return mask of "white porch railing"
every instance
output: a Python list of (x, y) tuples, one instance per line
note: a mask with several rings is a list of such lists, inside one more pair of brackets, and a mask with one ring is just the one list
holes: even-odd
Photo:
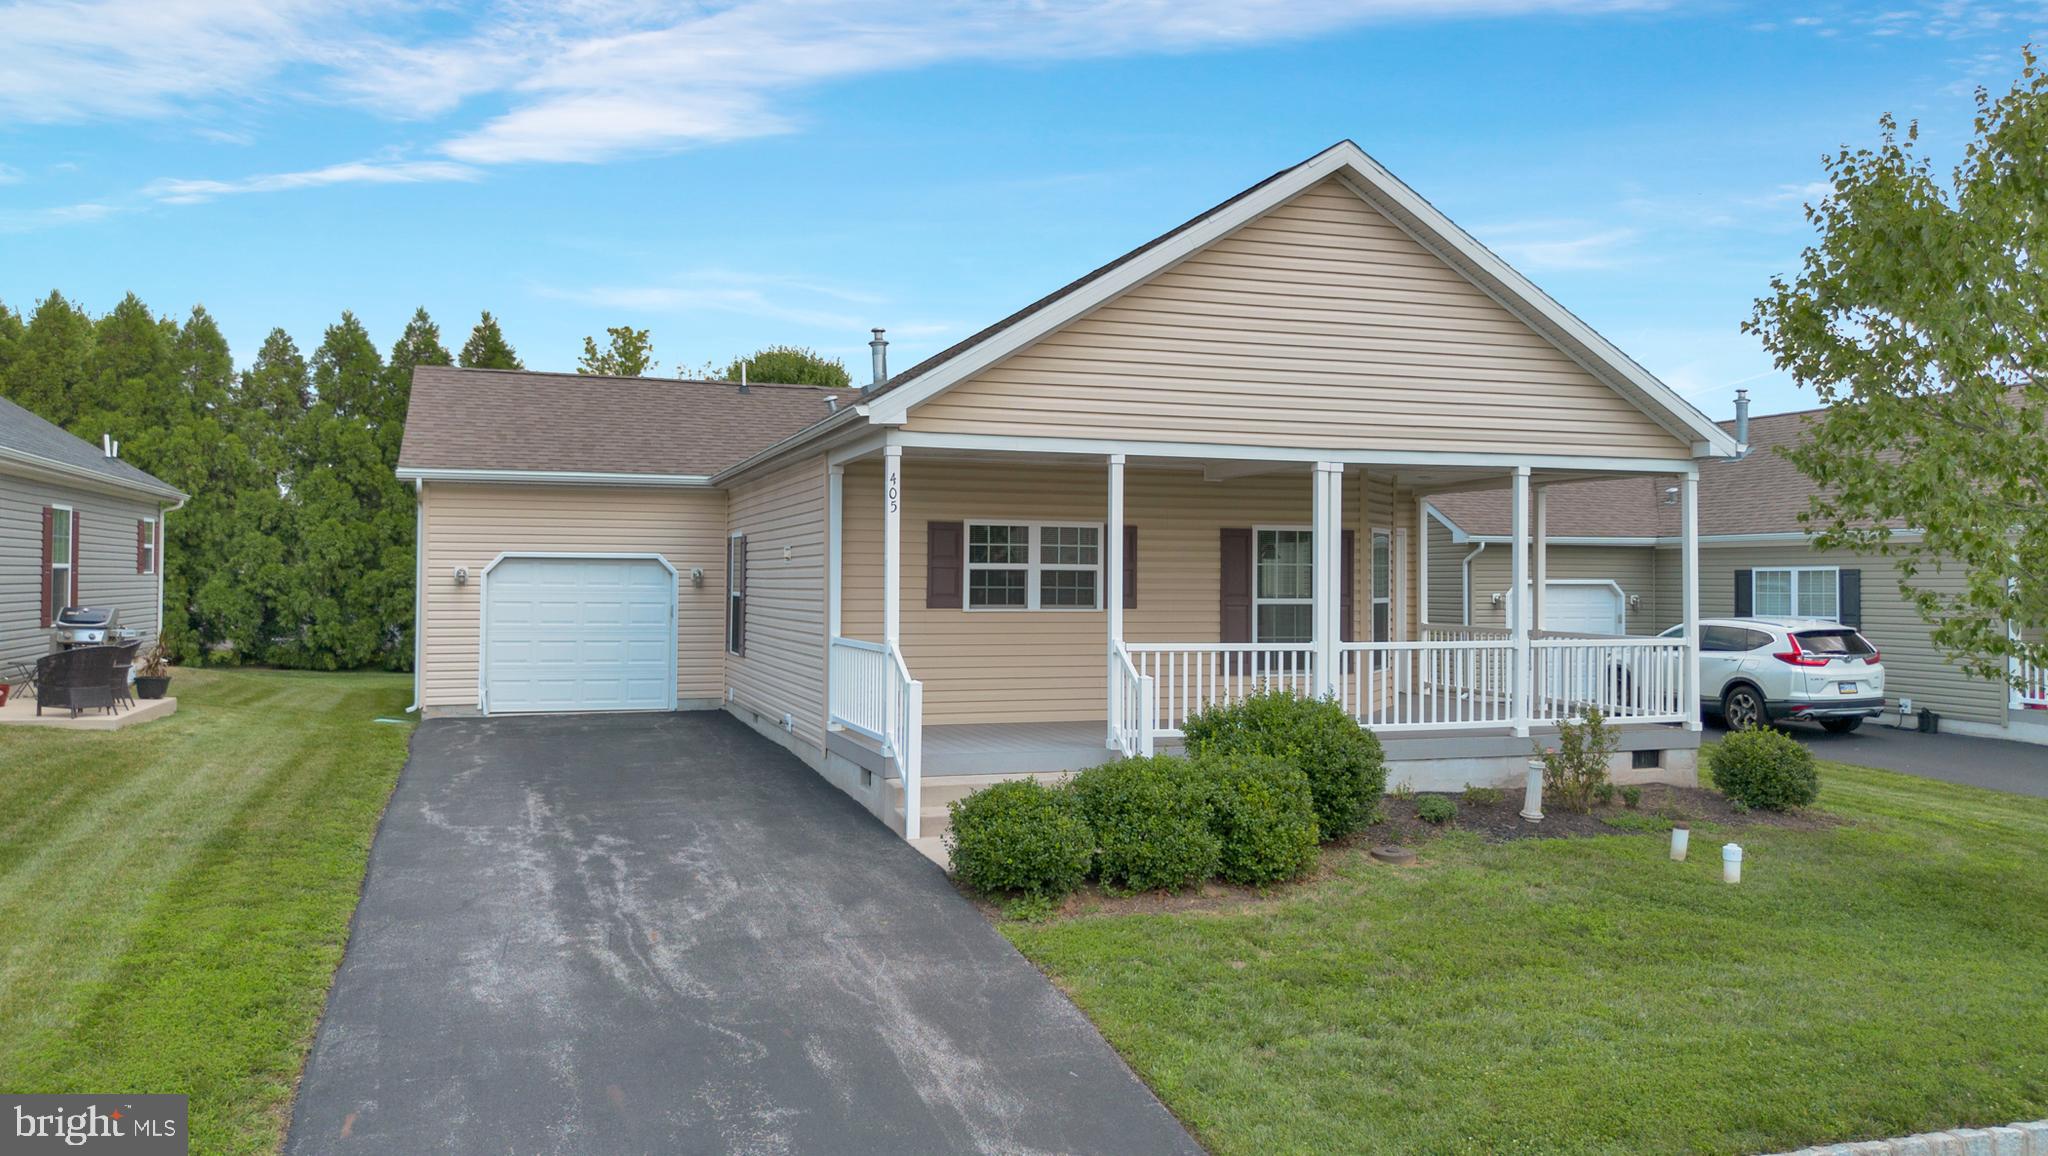
[(2032, 665), (2016, 658), (2011, 661), (2012, 708), (2026, 710), (2048, 710), (2048, 667)]
[(1531, 715), (1534, 722), (1551, 723), (1583, 715), (1588, 707), (1596, 707), (1608, 720), (1644, 723), (1685, 723), (1698, 706), (1685, 703), (1684, 664), (1690, 654), (1685, 640), (1656, 637), (1562, 637), (1552, 635), (1530, 641), (1532, 673)]
[(1110, 662), (1109, 738), (1111, 746), (1127, 757), (1148, 756), (1154, 752), (1156, 685), (1152, 679), (1139, 673), (1130, 653), (1122, 642), (1112, 644)]
[(1376, 731), (1391, 731), (1465, 727), (1478, 728), (1511, 726), (1514, 649), (1510, 641), (1491, 639), (1339, 644), (1338, 698), (1346, 710), (1362, 724)]
[(1425, 623), (1420, 628), (1423, 642), (1481, 641), (1511, 641), (1513, 632), (1504, 628), (1458, 624)]
[(834, 636), (829, 647), (830, 722), (878, 741), (883, 757), (895, 759), (903, 784), (905, 839), (918, 839), (921, 827), (921, 770), (924, 688), (922, 682), (912, 678), (900, 651), (885, 644)]
[(1314, 645), (1230, 643), (1126, 643), (1137, 677), (1152, 679), (1157, 704), (1151, 727), (1154, 737), (1180, 737), (1185, 718), (1211, 705), (1236, 701), (1260, 690), (1283, 689), (1310, 696), (1317, 694), (1314, 666)]

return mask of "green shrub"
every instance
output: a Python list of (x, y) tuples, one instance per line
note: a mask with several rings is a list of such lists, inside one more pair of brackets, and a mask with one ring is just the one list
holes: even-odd
[(1308, 780), (1322, 839), (1337, 839), (1380, 819), (1380, 800), (1387, 782), (1382, 746), (1372, 733), (1359, 725), (1334, 700), (1306, 698), (1285, 689), (1259, 692), (1235, 703), (1221, 704), (1189, 717), (1183, 726), (1188, 750), (1196, 755), (1273, 757), (1301, 770)]
[(1217, 872), (1222, 844), (1210, 821), (1210, 782), (1188, 759), (1167, 755), (1123, 759), (1081, 772), (1070, 786), (1095, 837), (1097, 874), (1103, 883), (1132, 890), (1176, 889), (1205, 880)]
[(1448, 797), (1437, 795), (1423, 796), (1416, 804), (1416, 815), (1423, 821), (1439, 825), (1446, 823), (1455, 818), (1457, 811), (1457, 804)]
[(1730, 733), (1708, 753), (1708, 767), (1713, 785), (1741, 807), (1778, 811), (1809, 805), (1818, 797), (1819, 780), (1811, 751), (1783, 733), (1771, 728), (1756, 728)]
[(1209, 754), (1196, 760), (1211, 788), (1211, 820), (1220, 844), (1219, 875), (1231, 883), (1259, 885), (1295, 878), (1311, 870), (1317, 861), (1318, 821), (1309, 779), (1301, 770), (1270, 757)]
[(1601, 806), (1607, 806), (1613, 803), (1616, 791), (1614, 784), (1610, 781), (1602, 781), (1595, 786), (1593, 790), (1594, 801)]
[(1619, 736), (1605, 724), (1604, 715), (1596, 708), (1589, 707), (1583, 719), (1560, 721), (1556, 748), (1546, 750), (1538, 743), (1534, 751), (1544, 765), (1543, 778), (1544, 799), (1564, 809), (1581, 812), (1588, 811), (1596, 798), (1603, 802), (1611, 799), (1612, 786), (1608, 781), (1607, 761), (1619, 750)]
[(987, 897), (1017, 893), (1055, 899), (1072, 892), (1087, 876), (1093, 852), (1093, 835), (1072, 792), (1026, 779), (998, 783), (950, 804), (951, 826), (946, 838), (956, 879)]
[(1639, 808), (1643, 793), (1640, 786), (1624, 786), (1620, 791), (1624, 807), (1633, 810)]
[(1480, 807), (1497, 805), (1505, 799), (1505, 793), (1500, 787), (1486, 786), (1477, 786), (1466, 784), (1462, 794), (1463, 803), (1468, 806)]

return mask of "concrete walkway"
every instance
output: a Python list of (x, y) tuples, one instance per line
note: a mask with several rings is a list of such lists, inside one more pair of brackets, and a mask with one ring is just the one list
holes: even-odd
[(1929, 735), (1913, 730), (1898, 730), (1874, 721), (1868, 721), (1856, 731), (1845, 735), (1832, 735), (1815, 726), (1796, 724), (1786, 727), (1786, 732), (1812, 749), (1818, 758), (2037, 797), (2048, 797), (2048, 746), (2003, 740), (1943, 734)]
[(424, 724), (375, 843), (355, 928), (300, 1088), (285, 1152), (298, 1156), (329, 1153), (1003, 1152), (1196, 1153), (1197, 1146), (1068, 1001), (953, 891), (938, 869), (793, 758), (721, 713), (435, 721)]

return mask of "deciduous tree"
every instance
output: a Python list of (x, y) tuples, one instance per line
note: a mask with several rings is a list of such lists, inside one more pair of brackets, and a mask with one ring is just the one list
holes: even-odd
[(608, 344), (601, 350), (594, 338), (586, 336), (582, 355), (577, 368), (578, 374), (613, 376), (641, 376), (655, 369), (651, 339), (647, 330), (622, 326), (607, 328)]

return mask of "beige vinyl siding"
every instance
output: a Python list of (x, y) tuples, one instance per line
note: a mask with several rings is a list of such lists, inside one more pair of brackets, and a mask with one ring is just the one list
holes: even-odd
[(778, 723), (785, 712), (793, 716), (793, 734), (801, 743), (823, 748), (826, 711), (824, 689), (826, 656), (825, 567), (828, 472), (822, 455), (794, 463), (735, 486), (731, 492), (730, 530), (747, 536), (748, 558), (745, 656), (727, 656), (727, 675), (737, 704), (749, 707)]
[[(1548, 551), (1548, 578), (1552, 580), (1608, 580), (1619, 584), (1625, 596), (1641, 596), (1643, 605), (1626, 610), (1626, 632), (1633, 635), (1652, 635), (1673, 624), (1659, 616), (1655, 552), (1651, 547), (1554, 545)], [(1506, 543), (1493, 543), (1471, 561), (1471, 624), (1499, 627), (1506, 626), (1506, 603), (1493, 605), (1492, 595), (1506, 592), (1511, 586), (1512, 546)], [(1472, 549), (1470, 544), (1456, 549), (1453, 565)], [(1535, 557), (1533, 544), (1530, 553), (1530, 572), (1533, 580)]]
[[(1901, 695), (1913, 698), (1915, 704), (1956, 719), (2000, 725), (2005, 723), (2009, 693), (2005, 685), (1969, 677), (1946, 659), (1932, 641), (1930, 628), (1899, 592), (1896, 566), (1889, 558), (1860, 556), (1846, 551), (1818, 551), (1794, 545), (1702, 547), (1700, 591), (1702, 617), (1728, 617), (1734, 612), (1734, 572), (1739, 569), (1828, 566), (1861, 569), (1862, 605), (1861, 630), (1881, 652), (1887, 677), (1886, 696), (1894, 704)], [(1939, 574), (1925, 568), (1915, 579), (1916, 584), (1947, 592), (1960, 592), (1965, 579), (1958, 569)], [(1676, 551), (1658, 551), (1676, 564)]]
[(69, 506), (76, 512), (81, 530), (76, 593), (80, 604), (119, 609), (121, 627), (140, 631), (147, 645), (158, 632), (158, 575), (136, 573), (137, 521), (163, 517), (154, 499), (121, 497), (11, 471), (0, 475), (0, 665), (32, 660), (51, 651), (52, 634), (41, 625), (42, 509), (55, 505)]
[(1331, 181), (1310, 189), (1109, 303), (911, 411), (909, 430), (1341, 448), (1686, 458), (1690, 446), (1587, 371), (1339, 183)]
[[(903, 649), (913, 676), (925, 682), (928, 723), (1051, 721), (1104, 717), (1108, 625), (1104, 611), (927, 609), (926, 604), (926, 528), (929, 521), (999, 520), (1103, 524), (1107, 509), (1107, 466), (951, 461), (911, 456), (903, 460)], [(1132, 461), (1126, 471), (1126, 519), (1137, 528), (1137, 607), (1126, 611), (1125, 637), (1131, 641), (1214, 642), (1220, 630), (1219, 532), (1223, 527), (1308, 526), (1312, 519), (1312, 477), (1306, 469), (1209, 483), (1195, 470), (1167, 470)], [(850, 638), (881, 638), (883, 553), (880, 464), (869, 459), (846, 467), (842, 628)], [(1367, 505), (1384, 525), (1412, 530), (1413, 499), (1354, 473), (1345, 486), (1345, 523), (1359, 531), (1357, 616), (1369, 624), (1369, 547)], [(1412, 550), (1406, 567), (1413, 590)]]
[(1427, 520), (1427, 545), (1429, 561), (1429, 597), (1427, 620), (1448, 625), (1468, 622), (1465, 603), (1463, 561), (1473, 548), (1471, 543), (1461, 544), (1454, 542), (1451, 530), (1433, 517)]
[[(428, 482), (424, 490), (426, 570), (421, 705), (442, 708), (477, 707), (481, 575), (502, 552), (661, 554), (680, 574), (677, 614), (679, 699), (717, 699), (724, 689), (723, 613), (727, 494), (710, 489), (504, 485)], [(706, 582), (697, 588), (688, 579), (692, 567), (703, 567)], [(453, 572), (458, 567), (468, 568), (470, 583), (457, 587)]]

